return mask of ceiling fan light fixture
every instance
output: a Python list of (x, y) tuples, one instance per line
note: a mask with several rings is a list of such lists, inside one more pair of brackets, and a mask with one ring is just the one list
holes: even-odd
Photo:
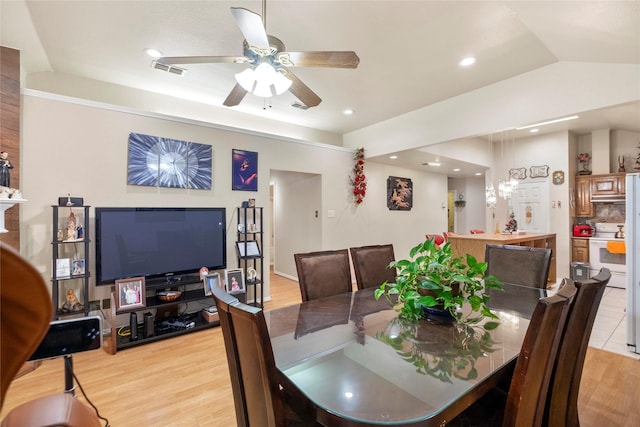
[(266, 98), (272, 97), (273, 95), (271, 88), (271, 82), (269, 82), (265, 80), (258, 80), (260, 79), (256, 80), (256, 85), (253, 94), (259, 97)]
[(235, 78), (238, 83), (244, 89), (248, 92), (253, 92), (256, 81), (255, 71), (251, 68), (248, 68), (243, 71), (239, 73), (235, 74)]
[(273, 82), (276, 94), (280, 95), (287, 91), (292, 85), (292, 81), (284, 76), (282, 72), (276, 72)]

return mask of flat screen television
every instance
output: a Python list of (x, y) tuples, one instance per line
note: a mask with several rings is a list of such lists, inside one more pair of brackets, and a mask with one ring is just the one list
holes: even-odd
[(96, 281), (96, 285), (110, 285), (119, 279), (142, 276), (146, 279), (166, 278), (167, 283), (186, 275), (196, 273), (203, 267), (213, 270), (226, 268), (226, 208), (143, 208), (121, 207), (100, 207), (95, 209)]

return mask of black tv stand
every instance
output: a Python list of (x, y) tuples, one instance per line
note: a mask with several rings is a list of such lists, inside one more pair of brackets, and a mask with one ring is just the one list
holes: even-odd
[(163, 288), (182, 285), (192, 284), (200, 282), (199, 276), (186, 274), (187, 275), (174, 275), (151, 279), (145, 280), (146, 288), (149, 289)]
[[(171, 281), (164, 277), (145, 280), (146, 296), (144, 307), (129, 310), (117, 311), (115, 307), (115, 295), (111, 292), (111, 312), (112, 326), (108, 352), (114, 354), (120, 350), (169, 338), (180, 335), (218, 326), (219, 322), (217, 313), (202, 313), (214, 303), (212, 296), (205, 295), (203, 284), (198, 274), (188, 274), (180, 276), (169, 276)], [(137, 323), (137, 339), (133, 341), (126, 331), (130, 329), (129, 316), (133, 312), (137, 312), (137, 319), (144, 319), (145, 313), (155, 313), (153, 328), (153, 335), (146, 335), (146, 331), (144, 321)], [(173, 288), (182, 292), (180, 297), (171, 301), (164, 301), (157, 297), (157, 293), (168, 288)], [(246, 293), (236, 295), (242, 302), (246, 301)]]

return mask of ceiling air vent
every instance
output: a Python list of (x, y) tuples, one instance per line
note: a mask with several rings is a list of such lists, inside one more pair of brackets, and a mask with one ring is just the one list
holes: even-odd
[(160, 63), (156, 61), (152, 61), (152, 67), (159, 70), (182, 76), (185, 74), (186, 70), (182, 68), (171, 65), (165, 64)]
[(299, 102), (295, 102), (291, 104), (290, 107), (299, 109), (304, 110), (308, 110), (309, 108), (308, 106)]

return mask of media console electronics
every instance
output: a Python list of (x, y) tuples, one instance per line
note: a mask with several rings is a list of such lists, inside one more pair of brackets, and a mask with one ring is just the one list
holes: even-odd
[(167, 208), (97, 207), (95, 211), (96, 285), (112, 285), (115, 280), (133, 277), (145, 277), (148, 285), (156, 281), (170, 283), (180, 280), (181, 276), (198, 273), (201, 267), (207, 267), (210, 271), (226, 269), (226, 208)]

